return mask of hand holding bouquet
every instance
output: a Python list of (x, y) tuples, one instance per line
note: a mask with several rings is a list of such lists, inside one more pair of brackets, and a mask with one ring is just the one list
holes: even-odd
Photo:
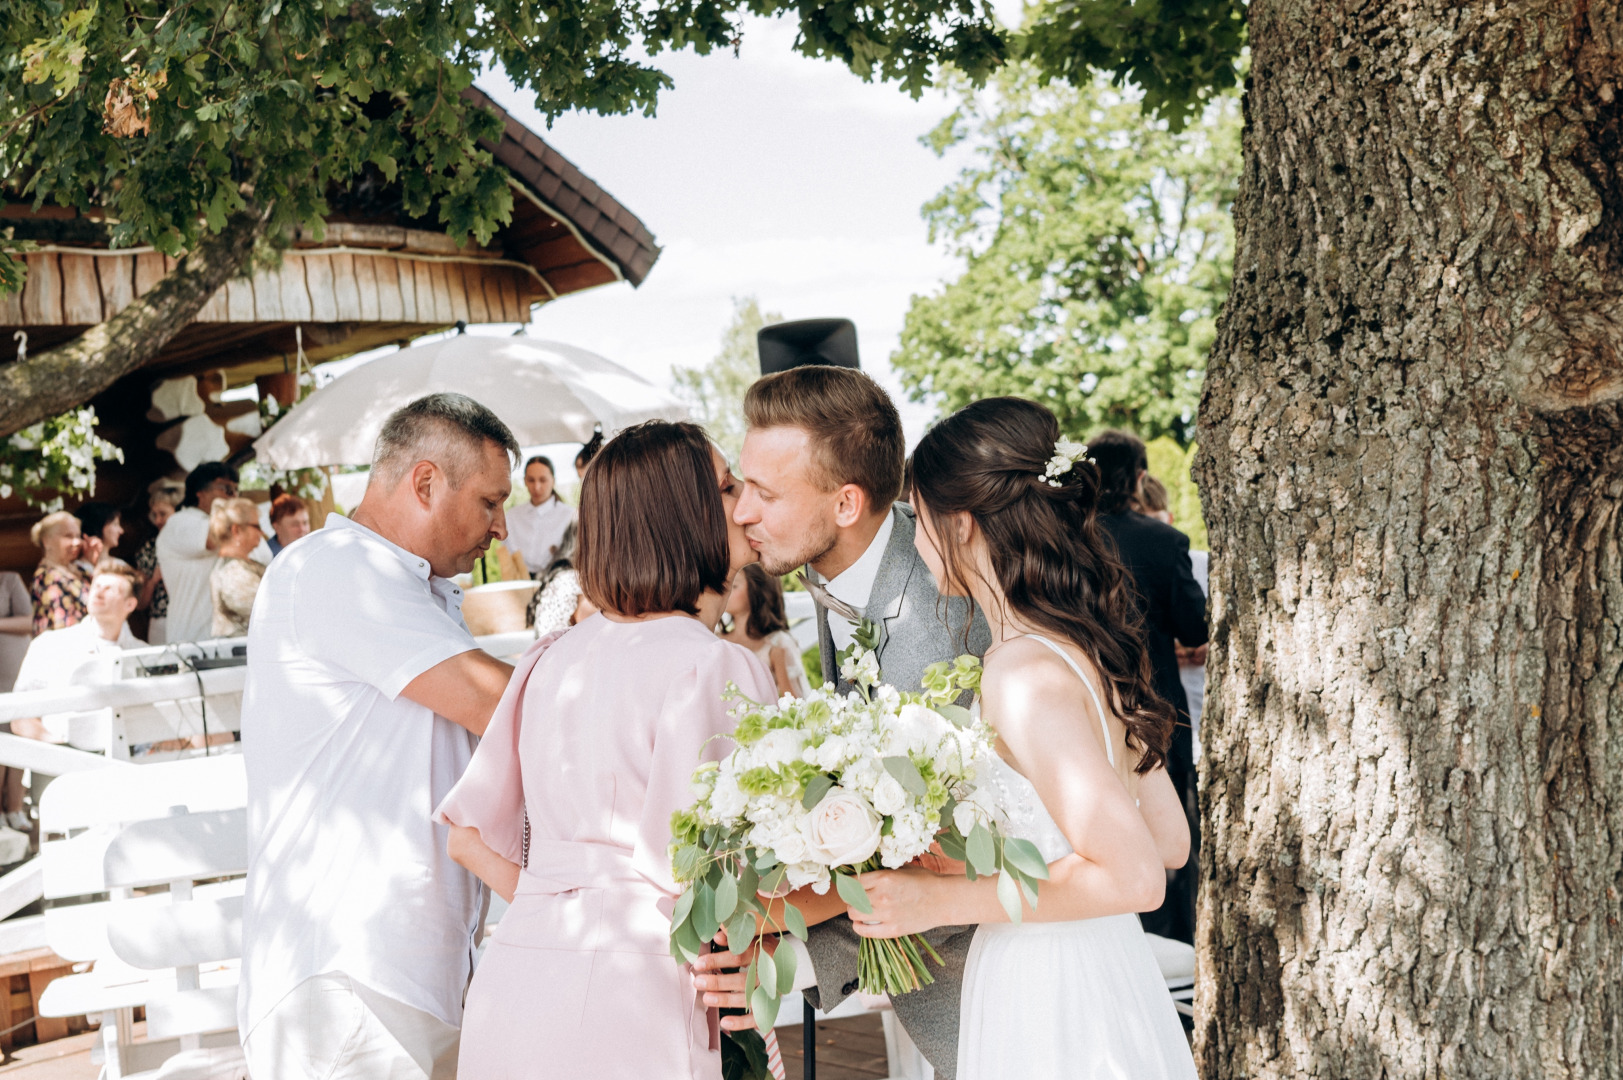
[[(980, 663), (970, 656), (930, 667), (922, 694), (905, 694), (880, 683), (871, 630), (842, 659), (842, 673), (857, 689), (838, 696), (828, 684), (801, 701), (788, 696), (768, 705), (746, 700), (729, 688), (740, 713), (733, 754), (694, 772), (695, 805), (672, 816), (672, 865), (677, 882), (688, 884), (672, 913), (671, 950), (679, 962), (690, 962), (723, 926), (732, 952), (742, 955), (767, 922), (806, 939), (805, 919), (784, 894), (807, 885), (822, 894), (832, 881), (842, 899), (857, 912), (872, 911), (857, 874), (882, 867), (899, 869), (939, 844), (948, 856), (965, 862), (969, 876), (998, 874), (998, 895), (1013, 921), (1020, 922), (1022, 898), (1035, 908), (1039, 880), (1047, 878), (1047, 867), (1034, 844), (1002, 835), (992, 793), (976, 784), (978, 765), (994, 754), (992, 730), (953, 701), (979, 685)], [(922, 936), (862, 940), (859, 955), (859, 985), (863, 992), (901, 994), (934, 982), (923, 956), (942, 962)], [(795, 975), (793, 952), (759, 950), (747, 973), (745, 992), (758, 1027), (769, 1030)]]

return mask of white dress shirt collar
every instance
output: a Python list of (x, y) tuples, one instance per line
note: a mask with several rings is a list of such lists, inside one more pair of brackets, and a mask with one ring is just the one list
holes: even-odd
[(860, 611), (866, 608), (895, 525), (895, 511), (891, 510), (886, 515), (878, 531), (863, 554), (847, 568), (826, 583), (826, 588), (834, 597)]

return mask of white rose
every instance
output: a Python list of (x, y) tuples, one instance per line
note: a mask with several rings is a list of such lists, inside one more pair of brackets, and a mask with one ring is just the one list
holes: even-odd
[(837, 735), (831, 735), (823, 741), (817, 749), (816, 764), (826, 770), (832, 770), (841, 766), (844, 762), (849, 750), (849, 743), (844, 737)]
[(776, 767), (794, 761), (799, 758), (805, 735), (796, 730), (784, 728), (770, 730), (758, 740), (751, 749), (755, 760), (758, 764)]
[(804, 837), (797, 832), (787, 831), (775, 838), (772, 848), (774, 854), (780, 862), (787, 864), (793, 864), (801, 862), (807, 857), (807, 847)]
[(881, 837), (881, 819), (870, 804), (859, 796), (836, 785), (830, 790), (804, 820), (804, 834), (811, 860), (827, 866), (857, 865), (868, 860), (878, 848)]
[(727, 770), (723, 770), (717, 777), (710, 799), (710, 808), (718, 819), (725, 820), (734, 818), (743, 813), (747, 804), (747, 798), (738, 786), (735, 775)]
[(873, 788), (873, 807), (882, 815), (893, 815), (900, 811), (908, 802), (907, 792), (893, 776), (887, 773), (878, 779)]

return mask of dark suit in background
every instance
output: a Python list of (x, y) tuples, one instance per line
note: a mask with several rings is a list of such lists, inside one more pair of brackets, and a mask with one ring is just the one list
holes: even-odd
[(1141, 918), (1146, 931), (1193, 944), (1199, 836), (1195, 765), (1188, 705), (1175, 653), (1174, 641), (1190, 647), (1204, 644), (1208, 638), (1205, 595), (1193, 575), (1187, 535), (1155, 519), (1130, 511), (1100, 515), (1099, 524), (1110, 534), (1132, 580), (1134, 595), (1143, 617), (1155, 691), (1175, 707), (1177, 718), (1168, 760), (1168, 773), (1185, 807), (1192, 837), (1191, 856), (1185, 867), (1169, 875), (1166, 899), (1161, 908)]

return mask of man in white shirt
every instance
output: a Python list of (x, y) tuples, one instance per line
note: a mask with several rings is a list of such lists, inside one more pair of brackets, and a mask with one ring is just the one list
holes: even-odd
[(508, 547), (518, 549), (532, 578), (548, 568), (557, 555), (566, 529), (575, 519), (576, 509), (563, 501), (556, 494), (554, 470), (550, 459), (538, 455), (526, 460), (523, 479), (530, 501), (514, 507), (507, 515), (509, 534)]
[[(168, 595), (167, 642), (203, 641), (212, 637), (213, 609), (209, 578), (219, 558), (209, 535), (209, 513), (215, 500), (238, 495), (238, 472), (220, 461), (201, 464), (187, 476), (182, 507), (169, 518), (156, 538), (155, 551)], [(251, 555), (256, 561), (268, 564), (272, 558), (269, 548), (262, 543)]]
[[(126, 622), (138, 603), (135, 571), (120, 559), (103, 559), (97, 566), (86, 596), (88, 616), (72, 627), (44, 632), (31, 641), (19, 669), (14, 689), (19, 692), (105, 684), (120, 679), (122, 651), (146, 645), (132, 634)], [(84, 713), (67, 713), (12, 721), (12, 733), (52, 743), (74, 742), (85, 749), (103, 750), (107, 747), (104, 725), (108, 709)]]
[(364, 498), (350, 519), (332, 514), (323, 528), (289, 547), (272, 563), (258, 592), (250, 624), (242, 729), (248, 784), (249, 867), (244, 905), (239, 1025), (251, 1075), (258, 1080), (377, 1078), (416, 1080), (454, 1076), (462, 1006), (486, 896), (480, 883), (446, 856), (447, 827), (432, 824), (430, 813), (461, 776), (513, 670), (479, 650), (460, 615), (462, 591), (450, 581), (506, 533), (504, 511), (517, 443), (495, 414), (462, 394), (433, 394), (396, 411), (383, 426)]

